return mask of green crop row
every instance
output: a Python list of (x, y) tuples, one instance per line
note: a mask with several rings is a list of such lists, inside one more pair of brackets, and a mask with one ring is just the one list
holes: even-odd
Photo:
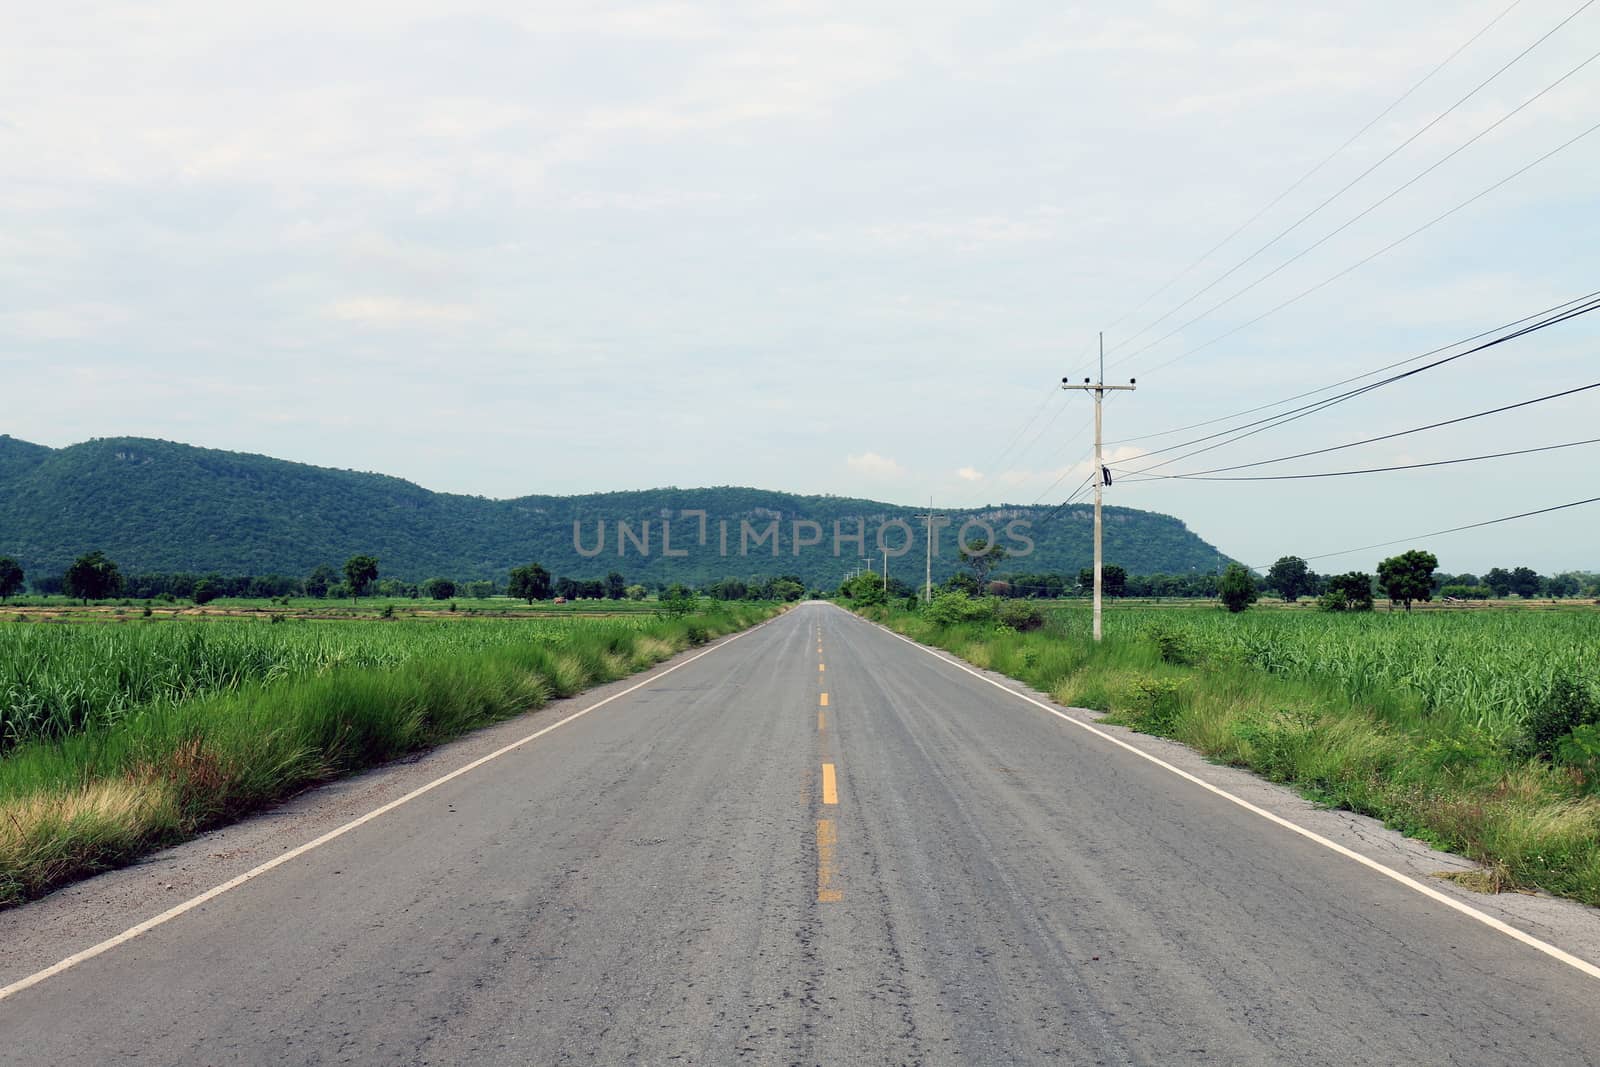
[(5, 633), (0, 658), (21, 707), (55, 709), (73, 721), (41, 720), (37, 736), (0, 756), (0, 908), (279, 801), (307, 785), (399, 757), (475, 728), (648, 667), (684, 649), (749, 626), (775, 613), (775, 606), (739, 603), (680, 617), (530, 621), (465, 621), (452, 624), (355, 622), (285, 624), (191, 621), (148, 627), (19, 627)]

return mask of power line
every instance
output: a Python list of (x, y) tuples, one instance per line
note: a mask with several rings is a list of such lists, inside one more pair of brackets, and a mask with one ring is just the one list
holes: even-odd
[(1563, 83), (1600, 57), (1598, 50), (1574, 67), (1439, 159), (1341, 224), (1254, 280), (1204, 311), (1136, 350), (1122, 357), (1121, 362), (1134, 358), (1199, 322), (1287, 268), (1367, 216), (1415, 184)]
[(1108, 332), (1139, 312), (1155, 298), (1185, 277), (1297, 189), (1341, 154), (1469, 47), (1476, 42), (1520, 4), (1521, 0), (1514, 1), (1406, 90), (1331, 153), (1316, 164), (1259, 210), (1181, 271), (1148, 295), (1137, 305), (1106, 326)]
[(1227, 415), (1168, 429), (1107, 442), (1111, 445), (1129, 443), (1205, 427), (1273, 408), (1348, 384), (1437, 354), (1503, 331), (1530, 321), (1600, 297), (1600, 289), (1510, 322), (1416, 355), (1407, 357), (1331, 384)]
[[(1505, 412), (1572, 395), (1600, 387), (1600, 381), (1535, 398), (1413, 428), (1328, 447), (1260, 461), (1188, 473), (1185, 477), (1217, 474), (1295, 460), (1393, 439)], [(1130, 473), (1138, 480), (1160, 479), (1173, 476), (1146, 474), (1148, 468)]]
[(1274, 314), (1337, 281), (1495, 191), (1600, 129), (1600, 122), (1583, 131), (1471, 197), (1337, 273), (1285, 300), (1252, 319), (1143, 372), (1147, 374), (1159, 370), (1255, 325)]
[[(1219, 438), (1227, 439), (1141, 468), (1135, 473), (1142, 473), (1211, 451), (1314, 414), (1365, 394), (1540, 330), (1600, 309), (1600, 299), (1583, 298), (1586, 302), (1575, 307), (1564, 305), (1566, 309), (1463, 351), (1342, 393), (1267, 417), (1148, 452), (1143, 459)], [(1527, 318), (1517, 322), (1526, 323)]]
[(992, 469), (1006, 456), (1026, 431), (1048, 407), (1051, 401), (1059, 395), (1059, 391), (1052, 387), (1038, 407), (1025, 422), (1020, 425), (1017, 431), (1002, 450), (995, 456), (988, 466)]
[[(1596, 0), (1585, 0), (1580, 6), (1472, 89), (1347, 183), (1215, 279), (1133, 335), (1114, 346), (1113, 350), (1130, 343), (1225, 280), (1313, 217), (1397, 154), (1437, 125), (1593, 4)], [(1119, 360), (1123, 362), (1157, 344), (1216, 310), (1219, 304), (1174, 330)], [(1239, 291), (1244, 292), (1270, 275)]]
[[(1328, 558), (1397, 545), (1484, 527), (1600, 502), (1600, 497), (1594, 497), (1484, 521), (1375, 544), (1304, 557), (1306, 561)], [(1266, 565), (1253, 565), (1252, 570), (1264, 570)]]
[[(1215, 476), (1200, 474), (1178, 474), (1148, 475), (1140, 480), (1173, 479), (1213, 481), (1268, 481), (1312, 479), (1370, 474), (1435, 467), (1526, 455), (1600, 443), (1600, 438), (1595, 438), (1538, 447), (1452, 459), (1352, 470), (1282, 475), (1235, 476)], [(1119, 473), (1134, 473), (1115, 468), (1111, 468)]]

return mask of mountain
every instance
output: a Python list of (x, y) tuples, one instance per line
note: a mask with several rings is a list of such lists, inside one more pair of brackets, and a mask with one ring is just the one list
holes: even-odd
[[(505, 500), (433, 492), (401, 479), (143, 438), (106, 438), (54, 449), (0, 435), (0, 555), (16, 556), (30, 575), (58, 574), (76, 555), (99, 548), (128, 574), (171, 571), (299, 575), (363, 552), (380, 558), (382, 574), (416, 581), (431, 576), (504, 579), (509, 567), (536, 559), (554, 574), (590, 579), (618, 569), (631, 581), (699, 583), (715, 578), (798, 574), (811, 584), (835, 585), (864, 553), (879, 558), (874, 542), (880, 526), (892, 551), (913, 533), (913, 548), (890, 563), (890, 573), (918, 584), (924, 565), (923, 519), (917, 509), (846, 497), (808, 496), (748, 488), (663, 489), (570, 496), (529, 496)], [(935, 580), (959, 566), (952, 543), (956, 528), (970, 520), (984, 521), (1013, 553), (999, 571), (1072, 574), (1092, 562), (1091, 508), (1078, 504), (1045, 521), (1050, 509), (1010, 506), (945, 512), (954, 523), (940, 534)], [(1106, 508), (1106, 559), (1135, 574), (1212, 571), (1223, 557), (1170, 516), (1124, 508)], [(862, 524), (866, 553), (848, 538)], [(579, 541), (590, 556), (574, 547), (574, 520), (580, 522)], [(835, 523), (845, 538), (834, 555)], [(983, 527), (973, 526), (967, 540), (983, 536)]]

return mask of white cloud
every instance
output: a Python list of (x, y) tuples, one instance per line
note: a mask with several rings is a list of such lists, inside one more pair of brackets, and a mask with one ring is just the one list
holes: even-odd
[(894, 459), (871, 452), (867, 452), (857, 455), (846, 457), (846, 466), (855, 473), (876, 479), (902, 479), (909, 473)]
[(401, 326), (431, 323), (447, 324), (472, 322), (476, 317), (471, 307), (459, 304), (438, 304), (383, 297), (366, 297), (335, 302), (326, 310), (329, 316), (336, 319), (361, 322), (379, 326)]
[[(1103, 326), (1113, 377), (1138, 376), (1139, 391), (1107, 400), (1106, 439), (1162, 448), (1220, 427), (1141, 438), (1323, 386), (1579, 295), (1600, 270), (1592, 176), (1600, 167), (1600, 135), (1580, 143), (1474, 205), (1257, 324), (1253, 320), (1574, 135), (1600, 89), (1597, 64), (1344, 232), (1232, 300), (1232, 296), (1586, 58), (1582, 34), (1557, 34), (1406, 150), (1232, 277), (1218, 276), (1396, 146), (1560, 17), (1525, 4), (1255, 223), (1174, 282), (1174, 276), (1297, 180), (1501, 9), (1505, 0), (1352, 1), (1326, 11), (1262, 0), (1018, 0), (1001, 20), (970, 5), (864, 5), (835, 0), (627, 0), (565, 5), (397, 0), (221, 5), (200, 0), (151, 0), (80, 17), (71, 6), (34, 5), (20, 32), (1, 36), (0, 337), (14, 434), (56, 444), (130, 430), (410, 476), (442, 489), (508, 495), (724, 482), (952, 505), (1063, 495), (1090, 475), (1087, 398), (1039, 407), (1063, 374), (1079, 374)], [(1234, 556), (1308, 554), (1500, 513), (1446, 505), (1473, 497), (1470, 469), (1338, 485), (1118, 482), (1110, 497), (1179, 515)], [(1494, 405), (1512, 376), (1545, 393), (1582, 381), (1600, 315), (1549, 330), (1191, 461), (1209, 466), (1268, 458)], [(460, 419), (461, 461), (415, 435), (342, 422), (338, 403), (284, 383), (312, 375), (371, 378), (375, 411), (425, 405), (482, 413), (519, 394), (557, 399), (517, 431), (532, 451), (584, 445), (581, 462), (529, 466), (489, 419)], [(304, 424), (244, 421), (222, 404), (153, 404), (134, 416), (114, 370), (177, 386), (225, 367), (259, 410), (304, 412)], [(1579, 456), (1553, 453), (1517, 478), (1529, 509), (1554, 502), (1586, 475)], [(1507, 413), (1505, 435), (1584, 437), (1592, 404)], [(1487, 452), (1466, 430), (1416, 444), (1426, 457)], [(1592, 550), (1566, 512), (1550, 520), (1574, 564)], [(1227, 297), (1229, 302), (1146, 352), (1135, 350)], [(1440, 556), (1444, 567), (1472, 570), (1509, 561)], [(917, 487), (892, 453), (917, 457)], [(59, 375), (79, 371), (82, 388), (59, 390)], [(867, 439), (884, 453), (840, 454)], [(1497, 527), (1460, 543), (1490, 544)]]

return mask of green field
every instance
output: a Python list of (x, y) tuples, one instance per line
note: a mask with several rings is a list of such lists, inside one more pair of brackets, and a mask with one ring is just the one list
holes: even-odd
[(604, 617), (552, 615), (512, 618), (317, 619), (280, 616), (131, 617), (125, 622), (0, 622), (0, 905), (4, 907), (275, 802), (307, 785), (379, 763), (653, 665), (685, 649), (754, 624), (780, 610), (774, 605), (706, 602), (686, 616), (633, 612)]
[(1020, 632), (995, 618), (996, 605), (954, 601), (931, 612), (870, 608), (867, 613), (910, 636), (1026, 682), (1064, 704), (1109, 711), (1114, 722), (1180, 740), (1221, 761), (1253, 769), (1325, 803), (1380, 817), (1391, 825), (1486, 864), (1485, 887), (1538, 887), (1600, 905), (1600, 611), (1591, 605), (1561, 610), (1342, 613), (1252, 610), (1235, 616), (1218, 609), (1115, 605), (1106, 610), (1104, 644), (1091, 642), (1089, 610), (1081, 603), (1048, 606)]
[(108, 727), (153, 708), (171, 707), (193, 698), (258, 684), (352, 668), (391, 668), (413, 660), (458, 658), (525, 641), (556, 650), (654, 622), (653, 614), (634, 613), (608, 618), (465, 619), (455, 626), (419, 619), (397, 619), (379, 624), (368, 621), (328, 621), (291, 617), (276, 625), (267, 616), (256, 620), (233, 617), (139, 619), (127, 626), (24, 624), (0, 625), (0, 753), (27, 741), (59, 738), (93, 727)]

